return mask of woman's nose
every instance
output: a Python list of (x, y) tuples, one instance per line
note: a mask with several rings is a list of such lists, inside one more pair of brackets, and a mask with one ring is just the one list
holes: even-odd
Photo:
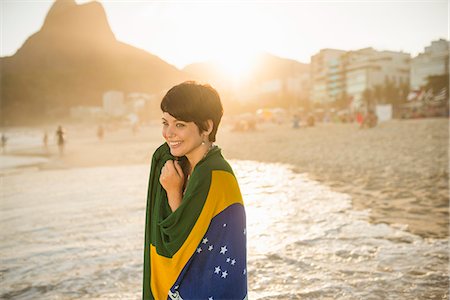
[(171, 126), (167, 126), (166, 130), (165, 131), (165, 135), (168, 137), (173, 137), (174, 135), (174, 131), (172, 127)]

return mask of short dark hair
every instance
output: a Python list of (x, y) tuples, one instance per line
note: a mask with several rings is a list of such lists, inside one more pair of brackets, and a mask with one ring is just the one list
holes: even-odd
[(208, 120), (212, 120), (213, 124), (212, 130), (209, 136), (210, 142), (215, 142), (218, 127), (223, 114), (223, 109), (219, 94), (215, 89), (208, 84), (200, 84), (194, 81), (186, 81), (171, 88), (162, 99), (161, 106), (161, 110), (168, 113), (175, 118), (181, 121), (190, 122), (194, 122), (201, 132), (208, 130)]

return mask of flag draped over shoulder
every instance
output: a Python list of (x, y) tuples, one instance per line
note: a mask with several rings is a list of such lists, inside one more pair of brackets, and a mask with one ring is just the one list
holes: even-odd
[(156, 150), (152, 159), (147, 199), (144, 256), (143, 299), (204, 299), (208, 300), (229, 299), (245, 299), (247, 295), (246, 244), (246, 227), (245, 212), (239, 187), (231, 168), (222, 156), (219, 148), (215, 147), (196, 165), (190, 177), (181, 205), (173, 213), (170, 208), (165, 191), (159, 182), (161, 170), (167, 160), (174, 159), (166, 142)]

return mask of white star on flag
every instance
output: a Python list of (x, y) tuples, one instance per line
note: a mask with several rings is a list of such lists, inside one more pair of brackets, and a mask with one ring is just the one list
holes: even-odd
[(209, 297), (208, 300), (213, 300), (213, 297)]
[(220, 267), (221, 266), (217, 266), (216, 268), (215, 266), (215, 271), (214, 272), (215, 274), (219, 274), (221, 270)]
[(197, 253), (199, 253), (203, 250), (200, 248), (201, 247), (197, 248)]
[(228, 257), (226, 260), (226, 261), (228, 264), (231, 260), (232, 259)]
[(223, 227), (226, 227), (228, 225), (225, 223), (224, 222)]
[(226, 278), (228, 274), (227, 271), (223, 271), (225, 272), (222, 272), (222, 276), (220, 277), (225, 278)]
[(236, 261), (234, 258), (231, 262), (231, 265), (235, 265)]
[(207, 237), (206, 239), (205, 237), (202, 241), (203, 244), (206, 244), (208, 241)]
[(213, 249), (213, 245), (210, 245), (208, 248), (209, 251), (212, 251)]
[(225, 254), (228, 250), (226, 246), (222, 246), (224, 247), (221, 247), (221, 251), (220, 252), (221, 254)]
[(246, 273), (246, 269), (244, 269), (243, 272), (244, 276)]

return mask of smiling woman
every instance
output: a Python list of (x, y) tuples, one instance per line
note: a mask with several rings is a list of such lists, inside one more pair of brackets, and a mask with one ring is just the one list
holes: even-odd
[(201, 85), (194, 82), (185, 82), (170, 89), (161, 102), (164, 144), (157, 149), (153, 155), (149, 180), (146, 217), (144, 256), (143, 299), (247, 299), (246, 240), (246, 222), (245, 211), (240, 190), (232, 169), (222, 155), (220, 149), (214, 145), (216, 134), (223, 112), (221, 101), (217, 91), (208, 85)]

